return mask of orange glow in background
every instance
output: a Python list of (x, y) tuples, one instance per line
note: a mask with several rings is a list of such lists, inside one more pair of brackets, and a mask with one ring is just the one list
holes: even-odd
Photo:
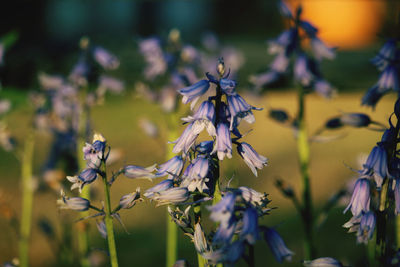
[(331, 46), (337, 46), (343, 49), (352, 49), (364, 47), (374, 42), (382, 25), (386, 10), (386, 1), (382, 0), (292, 0), (285, 2), (294, 10), (300, 2), (303, 7), (303, 11), (302, 18), (309, 21), (319, 29), (319, 37)]

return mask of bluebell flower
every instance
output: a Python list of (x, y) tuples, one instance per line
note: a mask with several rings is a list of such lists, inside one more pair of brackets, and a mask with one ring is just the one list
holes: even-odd
[(342, 267), (343, 265), (337, 260), (333, 258), (327, 257), (323, 257), (312, 260), (309, 260), (303, 261), (303, 265), (306, 267)]
[(290, 19), (293, 18), (292, 12), (289, 8), (285, 3), (284, 1), (279, 1), (278, 6), (279, 4), (279, 9), (281, 14), (286, 17)]
[(103, 67), (104, 69), (111, 70), (118, 68), (120, 63), (117, 57), (113, 55), (108, 51), (101, 47), (98, 46), (93, 49), (93, 56), (97, 63)]
[(284, 73), (286, 72), (290, 62), (290, 60), (286, 53), (282, 52), (277, 55), (272, 62), (269, 67), (272, 72), (280, 73)]
[(104, 152), (106, 143), (99, 140), (97, 140), (92, 144), (88, 144), (88, 143), (83, 147), (84, 159), (87, 163), (87, 166), (91, 168), (99, 168), (102, 160), (103, 160)]
[(399, 91), (400, 91), (399, 84), (399, 72), (397, 68), (391, 65), (388, 65), (383, 71), (379, 78), (379, 79), (377, 83), (378, 86), (380, 91), (392, 89), (390, 90)]
[(215, 250), (211, 250), (211, 249), (201, 254), (205, 259), (207, 259), (209, 264), (215, 265), (219, 263), (233, 264), (234, 263), (241, 258), (244, 251), (244, 246), (243, 242), (239, 241), (236, 241), (231, 244), (227, 244)]
[(184, 163), (184, 162), (181, 156), (175, 156), (166, 162), (160, 165), (156, 173), (156, 176), (160, 177), (168, 175), (169, 180), (170, 179), (173, 178), (181, 173)]
[(237, 223), (235, 220), (230, 220), (228, 224), (220, 224), (213, 238), (213, 243), (217, 244), (221, 244), (225, 245), (230, 243), (234, 234), (236, 229)]
[(311, 83), (313, 80), (313, 75), (310, 69), (309, 68), (307, 56), (304, 54), (299, 54), (295, 62), (294, 69), (294, 74), (295, 80), (301, 84), (301, 85), (306, 87), (311, 85)]
[(212, 152), (213, 148), (214, 141), (203, 141), (197, 145), (195, 150), (200, 153), (203, 154), (210, 154)]
[(315, 37), (311, 38), (311, 47), (316, 59), (319, 60), (324, 59), (322, 58), (333, 59), (335, 56), (335, 50), (332, 48), (327, 47), (319, 38)]
[(378, 85), (372, 86), (374, 87), (369, 88), (362, 98), (362, 105), (366, 105), (368, 106), (375, 107), (377, 103), (390, 89), (380, 89)]
[(285, 53), (289, 52), (287, 47), (290, 47), (294, 45), (293, 43), (296, 39), (297, 31), (295, 28), (291, 28), (283, 32), (275, 39), (268, 41), (268, 53), (271, 54), (278, 54)]
[(61, 209), (70, 209), (76, 211), (86, 211), (89, 209), (90, 205), (90, 201), (87, 199), (79, 197), (66, 197), (64, 191), (61, 191), (61, 199), (57, 200), (57, 203)]
[(188, 87), (178, 90), (179, 93), (183, 95), (182, 103), (186, 104), (190, 102), (191, 102), (191, 108), (193, 109), (196, 103), (200, 97), (206, 93), (210, 86), (210, 84), (208, 80), (200, 80), (200, 81)]
[(258, 154), (248, 143), (242, 142), (237, 147), (237, 149), (239, 153), (244, 160), (245, 162), (252, 171), (255, 176), (259, 176), (257, 174), (257, 170), (255, 169), (262, 169), (264, 165), (265, 167), (267, 164), (267, 158), (263, 156)]
[(316, 79), (313, 85), (314, 89), (314, 90), (316, 93), (325, 98), (330, 98), (336, 94), (336, 90), (330, 83), (323, 79)]
[(270, 84), (276, 82), (281, 76), (278, 72), (274, 71), (267, 71), (267, 72), (259, 74), (260, 75), (252, 75), (249, 77), (249, 81), (253, 84), (256, 90), (260, 90), (264, 85)]
[(105, 239), (107, 238), (107, 231), (106, 226), (104, 220), (100, 220), (96, 222), (96, 225), (99, 232), (101, 236)]
[(194, 228), (194, 232), (193, 239), (195, 247), (198, 253), (200, 253), (200, 254), (205, 252), (208, 251), (209, 247), (207, 241), (205, 237), (204, 232), (200, 224), (201, 223), (196, 223), (195, 227)]
[(353, 216), (358, 216), (363, 212), (368, 212), (370, 209), (370, 187), (369, 180), (365, 178), (359, 178), (356, 182), (354, 188), (352, 196), (349, 204), (344, 211), (344, 213), (349, 209), (351, 208), (351, 213), (352, 211)]
[(236, 119), (243, 119), (249, 123), (254, 123), (255, 119), (252, 110), (262, 110), (258, 108), (256, 108), (248, 104), (240, 95), (236, 94), (236, 95), (227, 95), (228, 107), (231, 118), (230, 129), (231, 131), (233, 128), (235, 118)]
[(236, 81), (224, 78), (222, 78), (221, 80), (220, 78), (219, 84), (224, 93), (228, 95), (232, 95), (236, 94), (235, 89), (237, 85), (237, 83)]
[(259, 238), (258, 219), (258, 214), (257, 210), (251, 207), (247, 207), (243, 214), (243, 226), (241, 230), (240, 235), (241, 238), (246, 240), (249, 244), (254, 245)]
[(146, 168), (139, 166), (132, 165), (128, 165), (124, 167), (123, 174), (128, 178), (146, 178), (151, 179), (156, 177), (157, 176), (153, 174), (153, 171), (156, 170), (156, 164), (153, 165)]
[(168, 206), (167, 210), (171, 217), (174, 222), (179, 226), (183, 228), (191, 228), (191, 218), (189, 214), (189, 213), (191, 206), (189, 206), (183, 211), (180, 210), (179, 207), (175, 207), (174, 210), (169, 206)]
[(136, 191), (129, 194), (127, 194), (121, 197), (119, 204), (119, 207), (123, 209), (129, 209), (133, 207), (140, 198), (140, 188), (137, 188)]
[(310, 22), (306, 21), (300, 21), (299, 24), (300, 27), (304, 29), (307, 34), (309, 38), (314, 38), (318, 31), (318, 29), (313, 25)]
[(388, 174), (388, 168), (387, 153), (384, 147), (379, 145), (374, 147), (369, 155), (367, 160), (365, 164), (363, 165), (364, 169), (361, 172), (361, 174), (370, 174), (372, 173), (378, 188), (382, 186), (383, 181)]
[(106, 75), (101, 75), (99, 79), (99, 85), (96, 91), (97, 91), (97, 94), (104, 95), (106, 91), (108, 91), (112, 93), (119, 94), (124, 91), (125, 87), (124, 82), (120, 80), (110, 76)]
[(190, 148), (194, 145), (195, 141), (199, 134), (198, 129), (194, 129), (197, 127), (193, 127), (193, 123), (190, 123), (186, 128), (179, 138), (175, 141), (174, 142), (175, 144), (172, 152), (176, 154), (182, 152), (185, 154), (189, 151)]
[(144, 194), (145, 197), (151, 198), (153, 197), (162, 191), (168, 190), (174, 186), (173, 181), (172, 179), (167, 179), (148, 189)]
[(209, 101), (204, 101), (199, 107), (196, 112), (193, 116), (189, 116), (185, 118), (182, 119), (183, 121), (188, 122), (192, 122), (196, 120), (207, 120), (212, 123), (216, 122), (215, 121), (216, 115), (214, 104), (211, 101), (207, 100)]
[(395, 39), (388, 39), (384, 44), (375, 57), (371, 59), (371, 62), (381, 71), (386, 68), (388, 64), (396, 58), (396, 52), (397, 48), (396, 41)]
[(86, 168), (88, 169), (84, 169), (78, 176), (78, 178), (81, 182), (82, 180), (83, 185), (85, 184), (89, 184), (93, 182), (97, 177), (97, 172), (96, 170), (91, 168)]
[(362, 215), (359, 227), (357, 234), (357, 242), (367, 244), (370, 239), (371, 241), (374, 232), (376, 221), (375, 214), (371, 211), (368, 212)]
[(266, 227), (264, 233), (264, 237), (269, 246), (271, 251), (278, 262), (281, 263), (285, 260), (290, 261), (294, 253), (286, 247), (286, 246), (283, 240), (279, 234), (275, 229)]
[(365, 114), (361, 113), (344, 113), (344, 114), (340, 116), (340, 121), (342, 124), (354, 127), (367, 127), (371, 122), (371, 120), (369, 116)]
[(200, 155), (196, 158), (195, 158), (189, 171), (181, 185), (187, 187), (190, 192), (194, 192), (197, 188), (202, 193), (204, 189), (208, 189), (206, 183), (209, 179), (205, 179), (207, 175), (209, 172), (209, 165), (210, 163), (208, 158), (202, 155)]
[(212, 206), (211, 206), (207, 208), (211, 211), (210, 218), (212, 220), (215, 222), (219, 222), (222, 225), (229, 225), (234, 211), (235, 203), (235, 198), (236, 198), (235, 194), (231, 192), (227, 192), (219, 202)]
[(240, 192), (242, 198), (248, 203), (254, 206), (261, 206), (267, 201), (268, 203), (267, 195), (265, 194), (260, 193), (253, 189), (246, 187), (242, 186), (238, 188)]
[(141, 53), (142, 53), (147, 64), (144, 70), (144, 75), (147, 79), (152, 80), (158, 76), (164, 74), (167, 70), (168, 66), (163, 52), (160, 44), (160, 40), (156, 38), (150, 38), (139, 41), (139, 49)]
[(158, 205), (169, 204), (176, 204), (184, 202), (189, 199), (190, 195), (188, 189), (184, 187), (175, 187), (159, 192), (155, 194), (154, 193), (153, 199), (159, 202)]
[(348, 233), (357, 232), (359, 228), (360, 223), (363, 213), (360, 214), (356, 216), (353, 216), (350, 220), (343, 225), (344, 228), (349, 228)]
[(212, 152), (213, 153), (217, 152), (218, 159), (222, 161), (223, 160), (225, 156), (229, 158), (232, 158), (232, 142), (230, 134), (229, 127), (226, 123), (219, 123), (217, 126), (217, 133), (216, 140), (214, 148)]
[(88, 81), (88, 77), (90, 70), (90, 68), (85, 57), (81, 57), (75, 65), (70, 73), (68, 78), (74, 83), (80, 86), (82, 86), (86, 85)]

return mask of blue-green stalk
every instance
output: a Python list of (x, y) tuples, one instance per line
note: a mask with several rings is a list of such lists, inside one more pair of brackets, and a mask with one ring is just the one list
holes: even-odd
[(303, 186), (302, 191), (303, 204), (302, 215), (303, 222), (305, 234), (304, 253), (305, 259), (311, 259), (315, 258), (315, 251), (313, 241), (313, 208), (311, 192), (310, 178), (309, 174), (310, 152), (310, 146), (308, 138), (307, 127), (305, 116), (305, 98), (306, 94), (303, 87), (299, 85), (298, 98), (298, 115), (297, 119), (298, 125), (298, 133), (297, 138), (298, 154), (300, 166), (300, 172)]
[(27, 137), (26, 137), (22, 154), (22, 174), (21, 172), (22, 184), (22, 213), (20, 226), (19, 249), (19, 258), (21, 267), (25, 267), (29, 266), (29, 244), (31, 231), (32, 217), (33, 200), (34, 194), (33, 167), (34, 141), (34, 135), (33, 130), (30, 130)]

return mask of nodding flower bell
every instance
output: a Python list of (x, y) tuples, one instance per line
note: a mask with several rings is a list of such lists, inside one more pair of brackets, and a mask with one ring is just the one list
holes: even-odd
[(230, 134), (229, 127), (226, 123), (219, 123), (217, 126), (217, 133), (216, 140), (214, 148), (212, 152), (213, 153), (217, 152), (217, 155), (219, 160), (223, 160), (225, 156), (229, 158), (232, 158), (232, 142)]
[(185, 202), (190, 197), (188, 189), (184, 187), (175, 187), (168, 189), (154, 194), (153, 199), (159, 202), (159, 205), (170, 204), (175, 204)]
[(132, 165), (128, 165), (124, 167), (123, 172), (124, 175), (129, 178), (144, 178), (151, 179), (156, 177), (153, 173), (153, 172), (156, 168), (156, 164), (153, 165), (146, 168), (138, 166)]
[(370, 209), (370, 187), (369, 180), (365, 178), (359, 178), (356, 182), (354, 187), (353, 194), (350, 201), (349, 205), (346, 208), (343, 213), (347, 212), (351, 207), (351, 210), (352, 214), (357, 217), (358, 216), (363, 212), (368, 212)]
[(160, 165), (156, 174), (157, 177), (160, 177), (168, 175), (168, 178), (171, 179), (180, 174), (182, 170), (184, 163), (184, 162), (181, 156), (175, 156), (166, 162)]
[(309, 260), (303, 261), (303, 265), (306, 267), (342, 267), (343, 265), (337, 260), (333, 258), (327, 257), (323, 257), (312, 260)]
[(111, 70), (117, 69), (119, 67), (120, 63), (117, 57), (113, 55), (108, 51), (101, 47), (98, 46), (93, 49), (93, 54), (94, 58), (98, 64), (102, 66), (104, 69)]
[(251, 207), (249, 207), (244, 211), (243, 218), (243, 225), (242, 230), (240, 234), (241, 238), (245, 239), (249, 244), (254, 245), (259, 238), (258, 219), (258, 214), (257, 210)]
[(196, 103), (200, 97), (206, 93), (210, 86), (210, 84), (208, 80), (202, 80), (192, 85), (179, 90), (179, 93), (183, 95), (182, 103), (186, 104), (190, 102), (191, 102), (191, 108), (193, 109)]
[(243, 142), (238, 145), (237, 149), (239, 153), (244, 160), (245, 162), (252, 171), (255, 176), (257, 176), (257, 170), (255, 169), (261, 169), (264, 167), (263, 166), (267, 165), (267, 158), (263, 156), (258, 154), (248, 143)]
[(78, 197), (71, 197), (71, 198), (66, 196), (63, 190), (61, 190), (61, 199), (57, 200), (57, 203), (61, 209), (69, 209), (77, 211), (86, 211), (89, 209), (90, 205), (90, 201), (84, 198)]
[(375, 215), (374, 212), (370, 211), (362, 215), (359, 227), (357, 234), (357, 242), (367, 244), (370, 239), (371, 241), (374, 232), (376, 221)]
[(237, 119), (243, 119), (247, 122), (250, 123), (254, 123), (255, 119), (252, 110), (261, 110), (263, 109), (256, 108), (248, 104), (240, 95), (236, 94), (237, 95), (229, 95), (227, 96), (228, 106), (229, 112), (231, 117), (230, 130), (232, 130), (234, 124), (234, 120)]
[(275, 229), (266, 227), (264, 233), (264, 237), (270, 248), (276, 260), (280, 263), (281, 263), (285, 260), (290, 261), (294, 253), (287, 248), (283, 240), (279, 234)]
[(388, 170), (387, 153), (384, 147), (380, 145), (376, 145), (372, 150), (368, 157), (367, 161), (366, 162), (363, 166), (364, 167), (362, 171), (359, 172), (364, 175), (370, 175), (372, 174), (379, 189), (382, 185), (383, 181), (388, 174)]
[(129, 209), (133, 207), (140, 198), (140, 188), (137, 188), (136, 191), (126, 195), (122, 196), (119, 203), (119, 208), (124, 209)]

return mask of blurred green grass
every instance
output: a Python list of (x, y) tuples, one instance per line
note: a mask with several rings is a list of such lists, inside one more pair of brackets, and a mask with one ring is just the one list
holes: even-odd
[[(269, 166), (260, 171), (258, 178), (254, 177), (239, 156), (224, 160), (222, 164), (222, 177), (225, 182), (234, 177), (232, 184), (250, 186), (261, 192), (267, 192), (272, 200), (271, 207), (278, 207), (262, 220), (267, 226), (276, 226), (286, 241), (288, 247), (296, 253), (291, 263), (277, 264), (264, 242), (259, 242), (256, 246), (256, 266), (298, 266), (302, 258), (302, 226), (294, 208), (274, 187), (275, 177), (281, 177), (293, 186), (298, 194), (301, 190), (296, 153), (296, 147), (292, 131), (277, 124), (268, 118), (265, 110), (255, 113), (256, 123), (252, 125), (243, 124), (242, 131), (253, 129), (244, 139), (260, 153), (269, 158)], [(123, 158), (108, 169), (112, 170), (125, 163), (146, 166), (164, 162), (166, 140), (165, 116), (158, 106), (148, 103), (128, 90), (124, 96), (109, 96), (106, 103), (93, 109), (93, 129), (104, 134), (113, 149), (122, 149)], [(313, 196), (317, 210), (322, 207), (323, 203), (355, 175), (345, 164), (358, 168), (356, 159), (360, 153), (367, 153), (380, 138), (381, 133), (362, 129), (345, 129), (331, 134), (344, 134), (344, 137), (329, 143), (318, 143), (312, 145), (311, 171)], [(117, 224), (117, 244), (121, 266), (164, 266), (165, 220), (165, 207), (156, 207), (146, 200), (130, 210), (122, 212), (121, 216), (130, 234), (125, 233), (122, 227)], [(318, 255), (335, 257), (352, 266), (365, 266), (364, 246), (355, 244), (355, 237), (340, 226), (349, 219), (349, 214), (342, 215), (343, 208), (332, 209), (326, 222), (316, 236)], [(310, 122), (310, 132), (316, 130), (328, 118), (342, 112), (366, 112), (375, 120), (386, 123), (391, 112), (394, 99), (392, 95), (384, 97), (374, 112), (360, 105), (361, 93), (343, 93), (331, 101), (324, 100), (315, 95), (308, 95), (307, 100), (307, 118)], [(58, 266), (50, 246), (37, 227), (38, 220), (44, 217), (49, 219), (57, 225), (58, 235), (60, 218), (72, 221), (74, 217), (72, 212), (57, 210), (56, 204), (57, 194), (53, 192), (40, 192), (35, 196), (34, 213), (34, 225), (31, 250), (32, 266)], [(19, 167), (14, 157), (8, 153), (0, 150), (1, 189), (0, 196), (8, 200), (19, 217), (20, 203), (19, 178)], [(26, 100), (26, 93), (13, 90), (2, 90), (1, 96), (9, 97), (16, 108), (7, 118), (10, 129), (15, 133), (18, 142), (22, 143), (29, 119), (30, 108)], [(248, 102), (256, 107), (265, 107), (284, 108), (293, 114), (297, 110), (295, 94), (288, 92), (269, 92), (262, 98), (247, 96)], [(11, 227), (4, 218), (0, 218), (0, 226), (3, 232), (0, 242), (0, 263), (17, 256), (16, 236)], [(154, 184), (145, 180), (130, 180), (122, 177), (114, 184), (112, 192), (112, 202), (117, 203), (121, 195), (133, 191), (139, 185), (143, 191)], [(49, 148), (50, 138), (49, 134), (38, 134), (35, 155), (35, 173), (39, 174)], [(138, 120), (144, 116), (160, 126), (160, 135), (157, 139), (148, 138), (138, 126)], [(188, 259), (191, 263), (195, 263), (195, 256), (192, 243), (180, 232), (179, 257)], [(91, 221), (91, 237), (94, 242), (94, 247), (106, 249), (106, 244), (96, 231), (95, 221)], [(103, 193), (98, 183), (94, 183), (95, 195)], [(240, 262), (237, 266), (245, 266), (244, 262)], [(180, 133), (185, 128), (181, 124)]]

